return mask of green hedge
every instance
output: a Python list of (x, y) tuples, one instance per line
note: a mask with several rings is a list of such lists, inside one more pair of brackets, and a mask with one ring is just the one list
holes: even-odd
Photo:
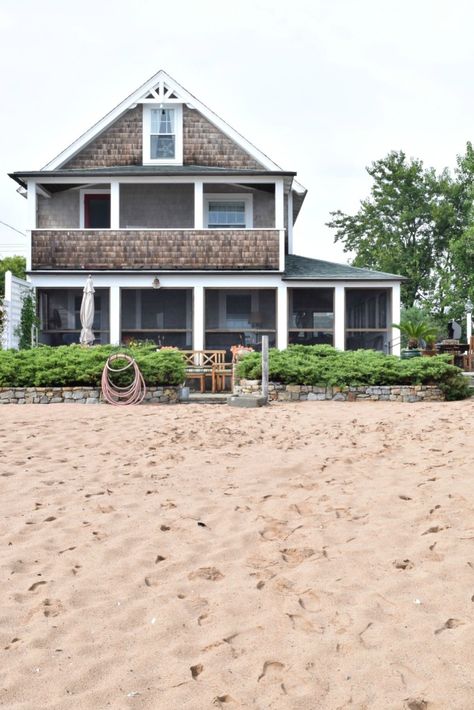
[[(328, 345), (305, 346), (301, 345), (294, 345), (283, 351), (270, 350), (269, 374), (271, 381), (287, 384), (294, 384), (318, 386), (355, 386), (421, 384), (439, 386), (448, 400), (462, 399), (469, 396), (468, 384), (460, 369), (447, 362), (448, 356), (422, 357), (402, 360), (397, 357), (369, 350), (339, 351)], [(237, 376), (248, 379), (261, 379), (261, 354), (252, 353), (243, 357), (237, 368)]]
[[(76, 345), (56, 347), (41, 346), (33, 349), (20, 351), (10, 350), (0, 352), (0, 387), (67, 386), (99, 386), (106, 359), (113, 353), (122, 352), (134, 356), (147, 385), (181, 385), (185, 378), (185, 369), (184, 358), (178, 351), (172, 350), (157, 351), (155, 346), (143, 346), (130, 349), (122, 347), (105, 346), (83, 347)], [(117, 384), (127, 384), (131, 379), (131, 370), (112, 377)], [(116, 368), (126, 363), (117, 361), (111, 364)]]

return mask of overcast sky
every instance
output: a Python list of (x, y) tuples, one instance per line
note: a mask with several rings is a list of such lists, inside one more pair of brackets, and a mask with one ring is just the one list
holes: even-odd
[[(15, 193), (15, 183), (5, 175), (8, 171), (40, 168), (161, 67), (282, 167), (294, 171), (309, 192), (295, 228), (296, 253), (334, 261), (347, 260), (326, 224), (331, 210), (355, 211), (370, 187), (364, 166), (397, 148), (439, 169), (455, 165), (455, 158), (473, 138), (474, 106), (474, 50), (473, 46), (474, 4), (469, 0), (303, 0), (178, 1), (140, 0), (0, 0), (0, 53), (2, 109), (0, 113), (0, 219), (23, 231), (26, 224), (26, 201)], [(0, 226), (0, 242), (14, 242), (16, 233)]]

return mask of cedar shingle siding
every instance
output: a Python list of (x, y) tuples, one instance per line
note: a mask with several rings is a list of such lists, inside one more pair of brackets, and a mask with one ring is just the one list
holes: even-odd
[(197, 111), (184, 106), (183, 111), (183, 163), (190, 165), (201, 165), (213, 167), (234, 168), (261, 169), (261, 165), (214, 126), (201, 114)]
[[(142, 105), (128, 111), (62, 167), (74, 169), (100, 168), (118, 166), (143, 165), (143, 140)], [(241, 168), (252, 169), (262, 169), (261, 165), (230, 139), (214, 126), (198, 111), (183, 106), (183, 164), (188, 165), (197, 165), (237, 169)]]
[(143, 161), (142, 150), (142, 107), (138, 106), (128, 111), (111, 126), (97, 137), (87, 146), (62, 167), (66, 168), (85, 169), (90, 168), (134, 165), (141, 165)]
[(279, 232), (275, 230), (230, 230), (223, 232), (212, 230), (178, 230), (156, 231), (126, 230), (48, 231), (32, 231), (32, 269), (37, 270), (69, 269), (100, 270), (151, 269), (164, 270), (279, 270)]

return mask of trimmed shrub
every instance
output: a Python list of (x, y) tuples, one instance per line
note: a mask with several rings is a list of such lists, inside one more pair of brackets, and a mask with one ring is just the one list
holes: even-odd
[[(55, 347), (42, 346), (33, 349), (20, 351), (10, 350), (0, 352), (0, 387), (57, 386), (99, 386), (103, 369), (109, 355), (120, 352), (126, 353), (134, 357), (142, 373), (147, 385), (157, 386), (164, 385), (181, 385), (185, 378), (185, 365), (183, 356), (176, 350), (156, 351), (156, 345), (130, 349), (122, 347), (106, 346), (82, 347), (78, 345)], [(112, 376), (117, 384), (128, 384), (132, 376), (131, 370)], [(124, 364), (116, 360), (111, 366), (117, 368)]]
[[(312, 346), (296, 345), (282, 351), (271, 349), (269, 360), (269, 376), (271, 381), (287, 384), (294, 384), (318, 386), (366, 386), (389, 385), (435, 385), (441, 388), (447, 400), (463, 399), (469, 396), (469, 386), (461, 370), (448, 362), (448, 356), (440, 356), (402, 360), (397, 357), (370, 350), (339, 351), (328, 345), (318, 345)], [(261, 354), (252, 353), (242, 358), (237, 367), (237, 377), (249, 379), (261, 379)]]

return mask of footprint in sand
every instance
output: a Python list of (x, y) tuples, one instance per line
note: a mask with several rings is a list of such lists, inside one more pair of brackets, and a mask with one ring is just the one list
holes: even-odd
[(409, 710), (429, 710), (429, 704), (426, 700), (422, 699), (415, 699), (409, 698), (405, 700), (406, 704), (406, 708)]
[(285, 562), (292, 565), (299, 565), (305, 560), (313, 556), (316, 552), (311, 548), (285, 548), (280, 551)]
[(200, 578), (205, 579), (211, 581), (218, 581), (224, 578), (224, 576), (217, 568), (213, 567), (205, 567), (197, 570), (188, 574), (188, 579), (192, 580), (193, 579)]
[(48, 583), (45, 581), (40, 581), (33, 583), (27, 590), (32, 592), (35, 591), (38, 587)]
[(204, 668), (203, 664), (198, 664), (190, 667), (191, 674), (193, 679), (196, 680), (201, 673), (203, 672)]
[(266, 661), (263, 666), (262, 671), (257, 680), (258, 683), (264, 678), (273, 683), (282, 682), (283, 678), (283, 672), (285, 668), (284, 664), (278, 661)]
[(397, 569), (403, 569), (401, 570), (411, 569), (414, 567), (414, 563), (408, 559), (403, 559), (405, 560), (396, 560), (393, 562), (393, 566)]
[(444, 624), (443, 626), (436, 630), (434, 632), (435, 635), (439, 634), (444, 631), (449, 629), (453, 629), (458, 627), (464, 624), (464, 622), (454, 618), (449, 618)]
[(45, 599), (43, 602), (43, 615), (46, 617), (55, 617), (59, 615), (64, 609), (62, 602), (58, 599)]
[[(294, 630), (303, 631), (309, 633), (315, 633), (315, 628), (313, 624), (302, 616), (298, 614), (293, 614), (287, 613), (286, 615), (289, 619)], [(325, 629), (321, 629), (319, 631), (321, 632)]]
[(226, 694), (218, 696), (216, 696), (213, 700), (213, 704), (220, 708), (222, 708), (225, 704), (230, 703), (234, 703), (236, 702), (230, 695)]
[(307, 590), (301, 594), (298, 600), (298, 604), (303, 610), (314, 613), (320, 611), (321, 607), (321, 602), (320, 598), (316, 593), (311, 590)]

